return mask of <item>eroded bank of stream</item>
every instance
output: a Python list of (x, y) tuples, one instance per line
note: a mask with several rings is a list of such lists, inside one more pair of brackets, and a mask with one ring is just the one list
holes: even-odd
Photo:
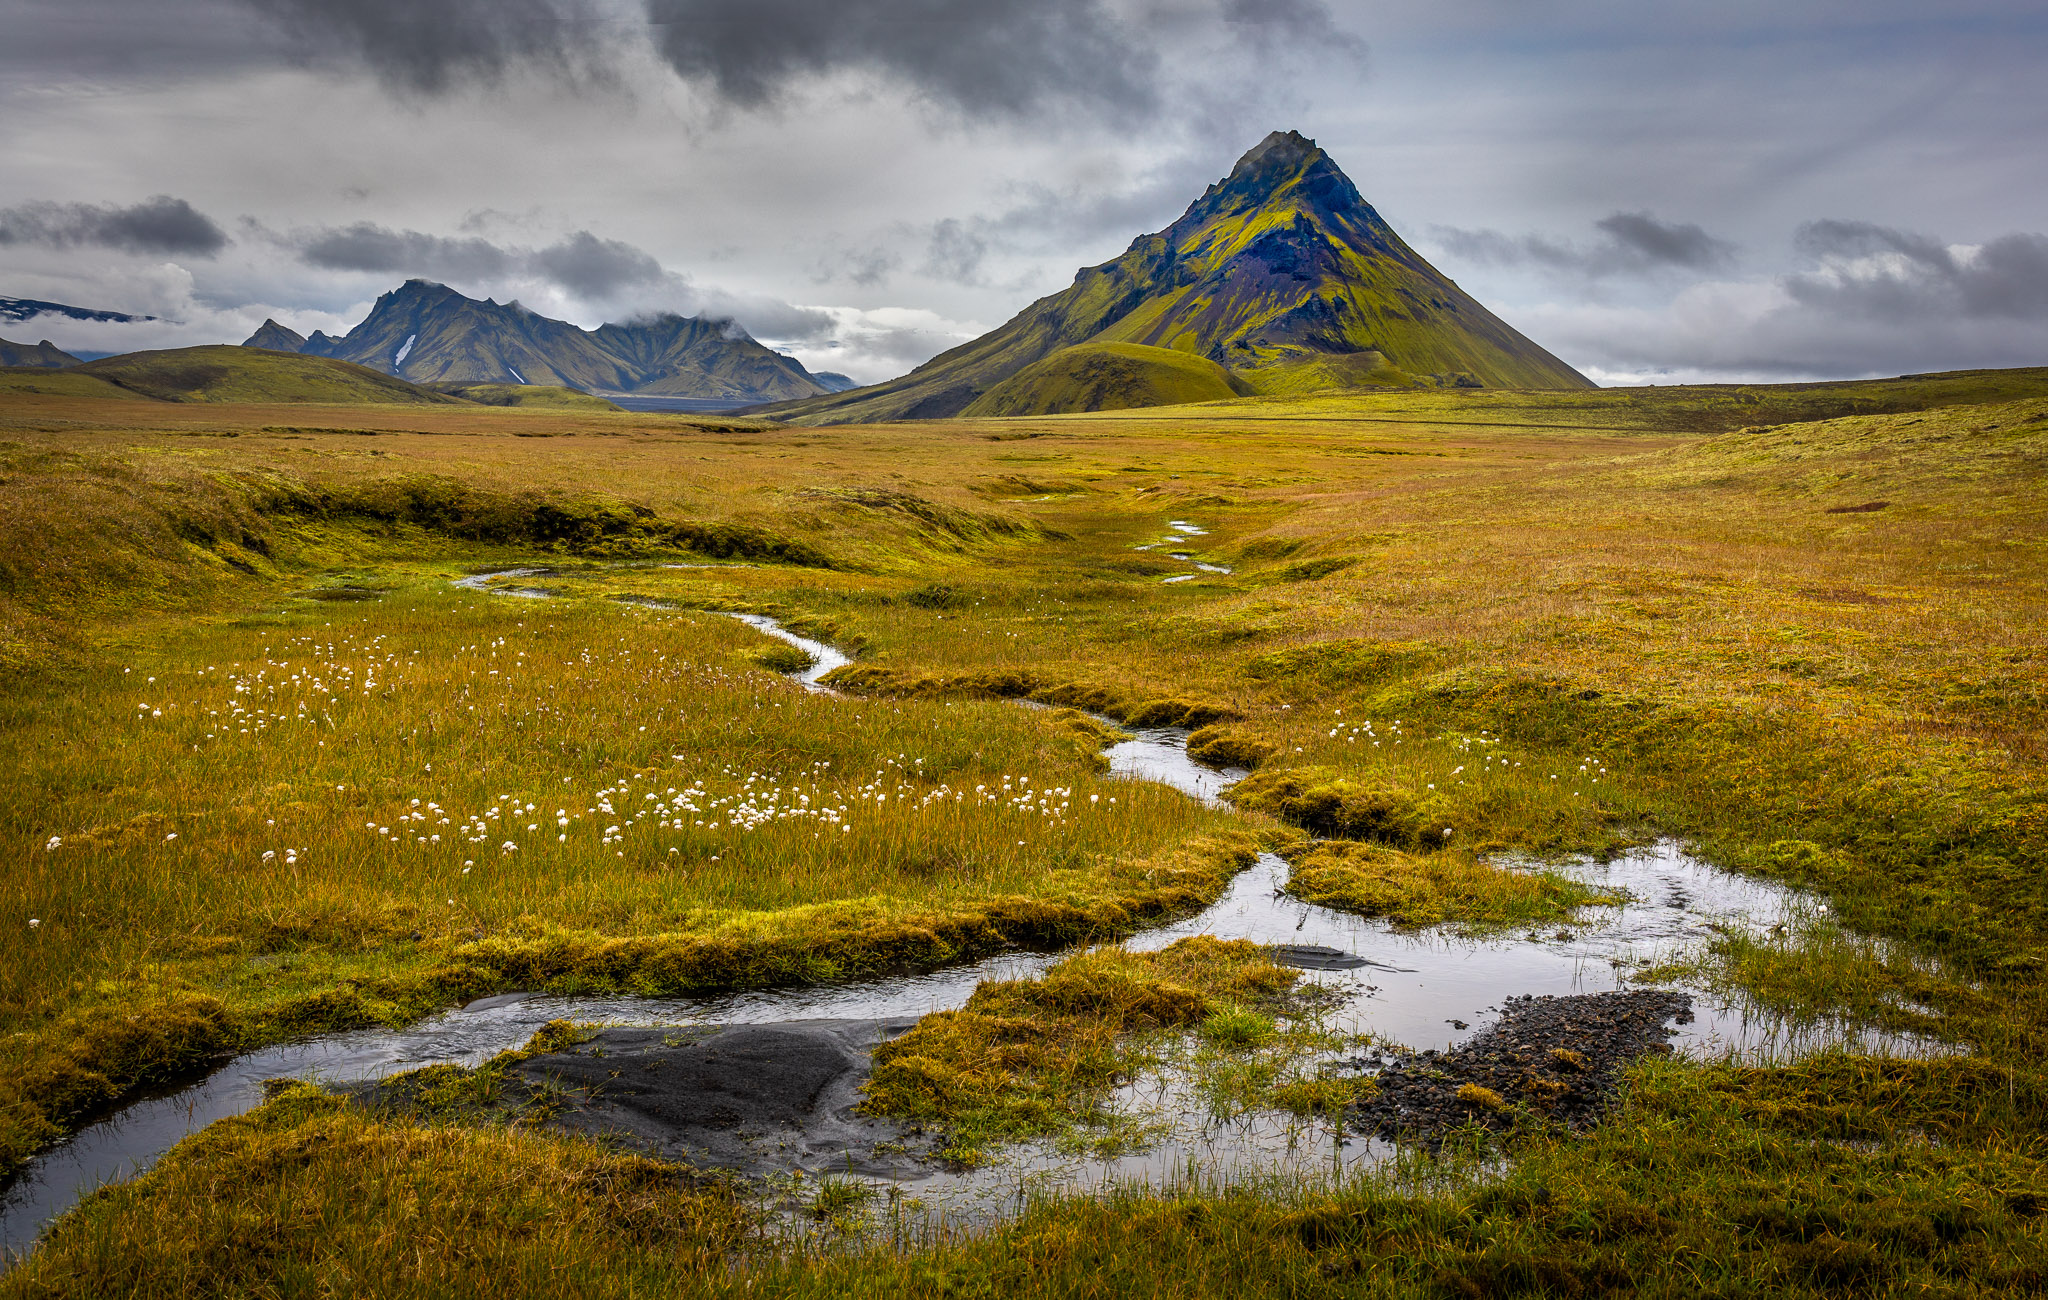
[[(1587, 909), (1578, 925), (1559, 931), (1475, 938), (1440, 929), (1402, 933), (1389, 925), (1301, 902), (1285, 894), (1288, 866), (1270, 853), (1236, 878), (1220, 900), (1193, 916), (1143, 931), (1128, 944), (1155, 950), (1194, 934), (1342, 954), (1338, 969), (1305, 969), (1303, 978), (1326, 988), (1323, 1027), (1417, 1050), (1451, 1048), (1485, 1029), (1509, 995), (1598, 993), (1628, 987), (1630, 970), (1667, 959), (1730, 926), (1766, 932), (1814, 912), (1812, 901), (1782, 885), (1721, 872), (1666, 842), (1606, 863), (1572, 863), (1548, 868), (1626, 896), (1621, 906)], [(543, 997), (516, 993), (487, 998), (398, 1030), (358, 1030), (264, 1049), (236, 1058), (197, 1083), (131, 1104), (36, 1159), (0, 1197), (0, 1253), (24, 1253), (45, 1224), (102, 1183), (136, 1176), (184, 1136), (261, 1103), (266, 1079), (301, 1076), (345, 1085), (442, 1062), (472, 1066), (525, 1042), (551, 1019), (645, 1026), (767, 1025), (801, 1021), (901, 1023), (964, 1004), (982, 980), (1034, 977), (1068, 954), (1013, 953), (930, 973), (874, 981), (680, 999)], [(1116, 1182), (1335, 1177), (1385, 1158), (1393, 1148), (1274, 1112), (1219, 1115), (1183, 1075), (1164, 1069), (1128, 1085), (1112, 1099), (1112, 1110), (1150, 1125), (1154, 1139), (1143, 1151), (1100, 1159), (1045, 1143), (1024, 1144), (998, 1165), (966, 1173), (904, 1167), (872, 1181), (901, 1181), (921, 1202), (950, 1216), (984, 1219), (1031, 1192), (1085, 1190)], [(1730, 1053), (1771, 1060), (1834, 1045), (1869, 1051), (1918, 1052), (1935, 1047), (1822, 1022), (1799, 1025), (1695, 988), (1694, 1016), (1673, 1039), (1677, 1049), (1701, 1057)], [(1143, 729), (1106, 751), (1115, 775), (1158, 782), (1215, 805), (1235, 774), (1206, 768), (1187, 757), (1185, 730)], [(830, 693), (818, 680), (850, 659), (832, 646), (796, 635), (763, 615), (732, 616), (807, 653), (811, 663), (790, 676), (810, 691)], [(514, 570), (463, 581), (471, 589), (537, 599), (554, 593), (487, 583), (542, 572)], [(1311, 954), (1292, 964), (1326, 965)]]

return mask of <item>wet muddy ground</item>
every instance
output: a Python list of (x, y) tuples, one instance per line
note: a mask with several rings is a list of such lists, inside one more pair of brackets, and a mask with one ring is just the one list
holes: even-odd
[[(548, 1130), (602, 1138), (698, 1168), (761, 1176), (801, 1169), (889, 1178), (917, 1177), (937, 1140), (919, 1128), (856, 1114), (876, 1046), (915, 1027), (909, 1017), (890, 1020), (800, 1020), (777, 1023), (654, 1028), (608, 1027), (571, 1047), (531, 1056), (502, 1070), (490, 1112)], [(345, 1090), (372, 1108), (409, 1112), (422, 1111), (416, 1076), (353, 1085)]]

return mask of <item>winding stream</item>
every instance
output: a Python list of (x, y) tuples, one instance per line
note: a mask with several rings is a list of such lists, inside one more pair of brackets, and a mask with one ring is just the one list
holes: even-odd
[[(1234, 880), (1222, 898), (1196, 915), (1140, 932), (1129, 946), (1150, 951), (1201, 934), (1335, 950), (1362, 964), (1302, 973), (1331, 991), (1326, 1027), (1416, 1049), (1451, 1047), (1484, 1028), (1506, 995), (1591, 993), (1623, 987), (1630, 969), (1700, 944), (1717, 925), (1766, 930), (1810, 913), (1814, 901), (1786, 887), (1713, 869), (1665, 842), (1604, 864), (1577, 863), (1551, 869), (1628, 895), (1622, 906), (1590, 909), (1568, 930), (1477, 939), (1440, 929), (1403, 933), (1387, 925), (1286, 897), (1287, 864), (1268, 854)], [(138, 1175), (185, 1135), (261, 1104), (264, 1080), (292, 1076), (351, 1083), (436, 1063), (476, 1064), (525, 1042), (550, 1019), (636, 1024), (731, 1024), (915, 1016), (963, 1005), (981, 980), (1030, 978), (1065, 955), (1013, 953), (931, 973), (873, 981), (680, 999), (547, 997), (515, 993), (486, 998), (397, 1030), (359, 1030), (264, 1049), (236, 1058), (198, 1082), (132, 1103), (37, 1158), (0, 1196), (0, 1260), (27, 1252), (44, 1225), (101, 1184)], [(1385, 1158), (1392, 1150), (1378, 1141), (1336, 1138), (1324, 1127), (1265, 1112), (1220, 1118), (1169, 1071), (1121, 1089), (1112, 1108), (1154, 1124), (1156, 1141), (1142, 1152), (1102, 1160), (1027, 1143), (1002, 1164), (965, 1174), (935, 1172), (909, 1186), (916, 1199), (952, 1214), (982, 1219), (1031, 1192), (1085, 1190), (1116, 1182), (1232, 1181), (1258, 1177), (1333, 1177)], [(1829, 1046), (1907, 1054), (1941, 1050), (1941, 1046), (1823, 1022), (1797, 1025), (1696, 988), (1694, 1022), (1682, 1028), (1673, 1046), (1691, 1055), (1775, 1060)], [(1236, 774), (1204, 768), (1185, 753), (1186, 730), (1143, 729), (1106, 751), (1113, 774), (1160, 783), (1216, 806)], [(760, 614), (731, 615), (808, 653), (812, 663), (791, 676), (812, 692), (831, 693), (818, 679), (851, 660), (827, 644), (796, 635)], [(467, 589), (532, 598), (553, 593), (489, 584), (545, 571), (510, 570), (460, 581)]]

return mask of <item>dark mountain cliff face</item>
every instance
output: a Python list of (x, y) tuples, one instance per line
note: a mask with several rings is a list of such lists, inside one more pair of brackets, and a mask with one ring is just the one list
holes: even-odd
[(1590, 381), (1497, 318), (1406, 245), (1323, 150), (1297, 133), (1274, 133), (1249, 152), (1165, 231), (1136, 238), (1122, 257), (1078, 272), (1072, 287), (1034, 303), (1002, 327), (887, 383), (776, 408), (783, 418), (832, 422), (955, 415), (1009, 376), (1065, 347), (1085, 342), (1124, 342), (1187, 352), (1216, 361), (1256, 392), (1292, 393), (1360, 382), (1384, 386), (1443, 384), (1536, 388), (1588, 387)]
[(797, 362), (762, 345), (728, 322), (670, 315), (590, 331), (534, 313), (519, 304), (472, 300), (448, 287), (414, 279), (379, 298), (364, 321), (340, 339), (318, 332), (295, 347), (285, 346), (297, 336), (269, 321), (246, 345), (344, 359), (419, 383), (479, 383), (556, 384), (594, 392), (637, 393), (761, 402), (798, 398), (829, 392)]

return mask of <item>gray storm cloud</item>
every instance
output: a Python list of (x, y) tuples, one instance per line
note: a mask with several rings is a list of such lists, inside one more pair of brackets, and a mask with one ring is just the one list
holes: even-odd
[(1055, 102), (1146, 113), (1156, 107), (1159, 57), (1096, 0), (655, 0), (648, 0), (647, 13), (658, 50), (680, 76), (709, 84), (724, 100), (746, 109), (769, 106), (797, 81), (844, 69), (878, 72), (907, 82), (923, 94), (977, 116), (1019, 115)]
[(635, 289), (669, 283), (675, 279), (649, 254), (621, 241), (600, 238), (582, 230), (532, 254), (531, 265), (554, 284), (579, 297), (596, 300), (613, 298)]
[(1501, 266), (1530, 266), (1583, 276), (1637, 275), (1672, 270), (1706, 271), (1722, 267), (1733, 261), (1735, 246), (1709, 234), (1697, 224), (1662, 221), (1648, 212), (1616, 212), (1594, 223), (1599, 236), (1588, 243), (1538, 234), (1511, 236), (1496, 231), (1438, 227), (1432, 234), (1454, 256)]
[(1829, 219), (1802, 225), (1794, 240), (1798, 251), (1822, 263), (1820, 271), (1786, 277), (1783, 287), (1799, 302), (1835, 315), (1856, 318), (1882, 318), (1903, 316), (2048, 321), (2048, 235), (2018, 232), (1997, 237), (1973, 249), (1957, 250), (1932, 237), (1863, 222)]
[(307, 265), (326, 270), (429, 276), (468, 280), (491, 280), (511, 275), (523, 259), (514, 253), (479, 237), (456, 238), (390, 228), (365, 221), (341, 228), (298, 233), (288, 238)]
[(183, 199), (159, 195), (129, 206), (37, 202), (0, 210), (0, 245), (39, 245), (56, 249), (95, 247), (139, 254), (212, 257), (228, 245), (228, 237), (218, 225)]
[(666, 269), (654, 256), (631, 244), (578, 230), (539, 248), (502, 244), (477, 236), (443, 236), (363, 222), (344, 227), (294, 231), (274, 237), (307, 266), (322, 270), (445, 280), (468, 292), (513, 291), (538, 283), (588, 305), (630, 306), (636, 317), (668, 310), (731, 319), (757, 336), (796, 340), (822, 338), (830, 332), (833, 321), (825, 313), (764, 296), (735, 295), (694, 285), (688, 277)]
[(1588, 366), (1608, 372), (1798, 378), (1920, 372), (1980, 367), (2048, 365), (2048, 234), (2013, 231), (1977, 245), (1950, 244), (1936, 237), (1860, 221), (1829, 219), (1802, 224), (1791, 243), (1808, 268), (1765, 279), (1700, 282), (1687, 288), (1666, 309), (1555, 307), (1543, 313), (1559, 341)]
[(285, 237), (304, 263), (318, 269), (440, 278), (472, 283), (528, 279), (542, 281), (578, 298), (594, 301), (614, 299), (639, 291), (684, 290), (686, 281), (663, 268), (654, 257), (632, 245), (578, 230), (541, 249), (501, 245), (480, 237), (447, 237), (364, 222), (345, 227), (294, 233)]
[(576, 82), (605, 78), (615, 29), (585, 0), (238, 0), (271, 23), (285, 37), (289, 54), (310, 62), (353, 61), (369, 68), (384, 84), (405, 91), (433, 95), (465, 81), (495, 82), (516, 66), (532, 67)]
[(1339, 33), (1328, 9), (1315, 0), (1226, 0), (1221, 8), (1202, 11), (1191, 24), (1132, 21), (1101, 0), (645, 0), (657, 50), (680, 77), (707, 86), (729, 105), (749, 109), (772, 107), (808, 80), (838, 72), (870, 73), (908, 86), (919, 95), (974, 119), (1019, 118), (1050, 112), (1149, 119), (1167, 103), (1168, 48), (1185, 30), (1223, 23), (1261, 47), (1315, 42), (1319, 53), (1363, 50), (1355, 39)]

